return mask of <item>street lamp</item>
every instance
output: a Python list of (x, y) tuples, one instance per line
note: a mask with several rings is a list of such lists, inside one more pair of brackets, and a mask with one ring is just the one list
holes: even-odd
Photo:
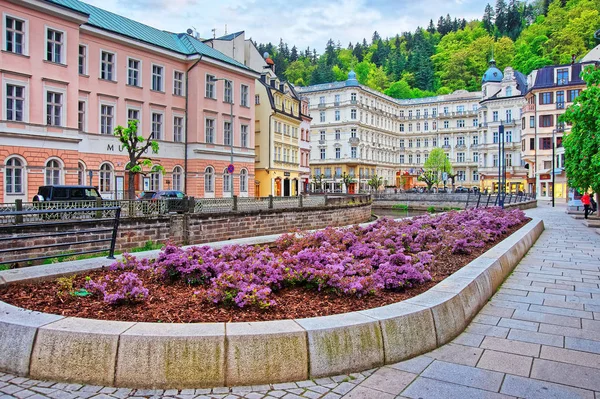
[[(234, 131), (233, 102), (233, 98), (230, 98), (230, 146), (230, 165), (234, 166), (233, 165), (234, 159), (233, 160), (234, 154), (233, 146), (234, 138)], [(231, 83), (231, 94), (233, 97), (233, 85), (229, 79), (225, 78), (213, 78), (209, 81), (213, 82), (222, 81)], [(233, 169), (230, 173), (230, 187), (231, 197), (233, 198), (234, 194), (233, 173)]]
[(502, 208), (504, 208), (504, 198), (503, 194), (505, 191), (506, 167), (506, 163), (504, 159), (504, 154), (505, 150), (504, 143), (504, 126), (501, 120), (498, 133), (498, 152), (499, 150), (498, 159), (498, 205)]

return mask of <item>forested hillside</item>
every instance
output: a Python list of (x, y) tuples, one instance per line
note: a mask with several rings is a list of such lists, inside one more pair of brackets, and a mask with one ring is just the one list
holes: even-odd
[(600, 28), (600, 0), (537, 0), (533, 2), (513, 0), (497, 0), (495, 6), (487, 5), (480, 20), (467, 21), (449, 16), (440, 17), (436, 24), (432, 19), (427, 28), (418, 28), (413, 32), (405, 32), (390, 38), (383, 38), (376, 31), (370, 39), (343, 47), (340, 41), (328, 40), (324, 54), (319, 54), (313, 49), (300, 50), (281, 41), (277, 47), (270, 43), (257, 45), (260, 52), (268, 52), (275, 61), (277, 72), (295, 85), (303, 86), (346, 79), (350, 69), (354, 69), (361, 83), (396, 98), (412, 98), (449, 93), (457, 89), (480, 90), (481, 78), (486, 69), (492, 54), (501, 70), (509, 65), (526, 74), (537, 68), (547, 65), (570, 62), (573, 54), (579, 59), (598, 43), (592, 35)]

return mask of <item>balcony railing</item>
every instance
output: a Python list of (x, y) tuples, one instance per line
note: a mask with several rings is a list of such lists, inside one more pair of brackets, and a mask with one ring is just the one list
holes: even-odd
[(564, 109), (565, 107), (565, 103), (563, 102), (557, 102), (556, 105), (556, 109)]
[(326, 108), (326, 104), (324, 103), (319, 103), (318, 106), (319, 109), (323, 109)]
[(320, 145), (323, 145), (327, 142), (325, 140), (321, 139), (318, 141)]
[(358, 144), (360, 143), (360, 139), (357, 137), (352, 137), (349, 139), (349, 143), (352, 144)]

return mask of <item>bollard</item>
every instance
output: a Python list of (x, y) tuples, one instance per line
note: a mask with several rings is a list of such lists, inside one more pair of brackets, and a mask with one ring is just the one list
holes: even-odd
[[(102, 198), (96, 198), (95, 201), (95, 207), (97, 208), (101, 208), (102, 206)], [(102, 218), (102, 214), (103, 214), (102, 210), (97, 210), (96, 213), (96, 218)]]
[(485, 208), (489, 207), (489, 203), (491, 199), (491, 192), (488, 196), (487, 202)]
[(273, 196), (271, 195), (269, 195), (269, 204), (268, 208), (271, 209), (273, 209)]
[(238, 196), (234, 195), (233, 198), (233, 206), (232, 211), (235, 212), (238, 210)]
[[(15, 199), (16, 211), (21, 211), (23, 210), (22, 201), (21, 199), (17, 199), (16, 201)], [(18, 224), (23, 223), (23, 216), (21, 215), (16, 215), (15, 220), (15, 224)]]
[(299, 208), (303, 208), (303, 196), (301, 195), (299, 195)]
[(476, 207), (477, 208), (479, 207), (481, 198), (481, 193), (479, 193), (479, 194)]

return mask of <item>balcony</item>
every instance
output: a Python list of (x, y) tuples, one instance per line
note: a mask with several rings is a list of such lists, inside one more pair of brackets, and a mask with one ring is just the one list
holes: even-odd
[(533, 112), (535, 111), (535, 104), (526, 104), (521, 110), (522, 113)]
[(564, 78), (558, 78), (557, 80), (557, 84), (558, 86), (567, 85), (568, 83), (568, 79)]
[(357, 100), (352, 100), (349, 102), (353, 105), (356, 105), (357, 104)]
[(557, 102), (556, 105), (556, 109), (564, 109), (565, 107), (565, 103), (563, 102)]
[(335, 101), (334, 104), (334, 106), (339, 107), (340, 106), (340, 102), (339, 101)]
[(318, 106), (319, 109), (324, 109), (326, 108), (326, 104), (324, 103), (319, 103)]
[(358, 145), (360, 143), (360, 139), (357, 137), (352, 137), (349, 139), (349, 143), (353, 145)]
[(442, 147), (440, 148), (448, 150), (452, 147), (449, 145), (442, 145)]
[(322, 139), (321, 139), (317, 142), (321, 145), (325, 145), (326, 143), (326, 141)]
[(466, 145), (464, 144), (457, 144), (456, 149), (459, 150), (466, 150)]

